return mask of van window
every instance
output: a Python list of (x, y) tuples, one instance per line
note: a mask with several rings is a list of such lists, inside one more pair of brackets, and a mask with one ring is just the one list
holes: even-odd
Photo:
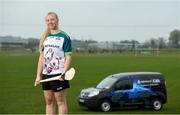
[(99, 83), (96, 87), (97, 88), (102, 88), (109, 89), (118, 79), (114, 77), (108, 77), (106, 78)]
[(118, 90), (125, 90), (132, 89), (133, 88), (133, 84), (131, 80), (127, 79), (128, 80), (120, 80), (117, 84), (116, 82), (115, 89)]

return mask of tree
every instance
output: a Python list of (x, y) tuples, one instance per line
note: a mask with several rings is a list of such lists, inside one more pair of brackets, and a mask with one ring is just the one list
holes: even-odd
[(158, 40), (154, 38), (151, 38), (150, 41), (151, 48), (157, 48), (157, 47), (158, 43), (157, 45)]
[(166, 41), (163, 37), (159, 37), (158, 40), (158, 45), (159, 43), (158, 47), (161, 49), (165, 47), (166, 47)]
[(171, 32), (170, 31), (169, 41), (174, 48), (179, 48), (180, 46), (180, 31), (176, 29), (174, 30)]
[(33, 53), (37, 48), (38, 50), (39, 39), (31, 38), (29, 38), (28, 41), (27, 48), (29, 48)]
[(146, 40), (143, 44), (143, 48), (150, 48), (151, 46), (150, 40)]
[(134, 50), (135, 51), (137, 47), (137, 44), (139, 44), (139, 42), (135, 40), (130, 41), (132, 42), (132, 50)]

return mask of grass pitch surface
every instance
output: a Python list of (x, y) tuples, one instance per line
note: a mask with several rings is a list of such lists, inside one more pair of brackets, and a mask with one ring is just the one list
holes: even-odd
[[(74, 54), (72, 55), (73, 59), (72, 65), (76, 70), (76, 75), (74, 79), (70, 81), (71, 87), (68, 91), (68, 98), (67, 96), (69, 113), (72, 114), (106, 114), (98, 111), (91, 111), (86, 108), (79, 106), (77, 100), (79, 94), (81, 89), (89, 87), (94, 86), (104, 78), (111, 74), (122, 72), (143, 71), (147, 71), (160, 72), (165, 75), (167, 83), (168, 98), (168, 102), (164, 106), (162, 110), (157, 112), (147, 109), (121, 109), (123, 108), (113, 110), (107, 113), (108, 114), (117, 114), (121, 113), (126, 114), (138, 114), (142, 113), (155, 114), (165, 114), (180, 113), (180, 90), (180, 54), (176, 52), (175, 53), (163, 54), (158, 56), (154, 55), (140, 55), (136, 56), (129, 54)], [(37, 64), (38, 58), (38, 54), (31, 54), (25, 53), (15, 54), (0, 52), (0, 114), (6, 114), (4, 113), (15, 114), (43, 114), (45, 110), (45, 105), (43, 97), (43, 93), (40, 86), (34, 88), (34, 82), (36, 75)]]

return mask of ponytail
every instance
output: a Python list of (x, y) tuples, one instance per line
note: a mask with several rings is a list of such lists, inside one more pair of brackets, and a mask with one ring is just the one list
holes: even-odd
[(39, 46), (39, 50), (42, 50), (44, 46), (43, 45), (43, 44), (47, 37), (50, 33), (50, 30), (47, 28), (44, 33), (40, 41)]

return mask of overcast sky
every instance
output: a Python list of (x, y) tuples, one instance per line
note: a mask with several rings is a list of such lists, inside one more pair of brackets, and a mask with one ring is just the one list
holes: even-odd
[(44, 18), (49, 11), (53, 11), (57, 13), (60, 17), (60, 28), (70, 35), (72, 39), (93, 39), (99, 41), (109, 41), (132, 40), (137, 40), (143, 42), (153, 37), (155, 38), (160, 37), (168, 38), (170, 32), (175, 29), (180, 29), (180, 0), (0, 0), (0, 35), (7, 35), (20, 36), (25, 38), (32, 37), (40, 38), (46, 26)]

